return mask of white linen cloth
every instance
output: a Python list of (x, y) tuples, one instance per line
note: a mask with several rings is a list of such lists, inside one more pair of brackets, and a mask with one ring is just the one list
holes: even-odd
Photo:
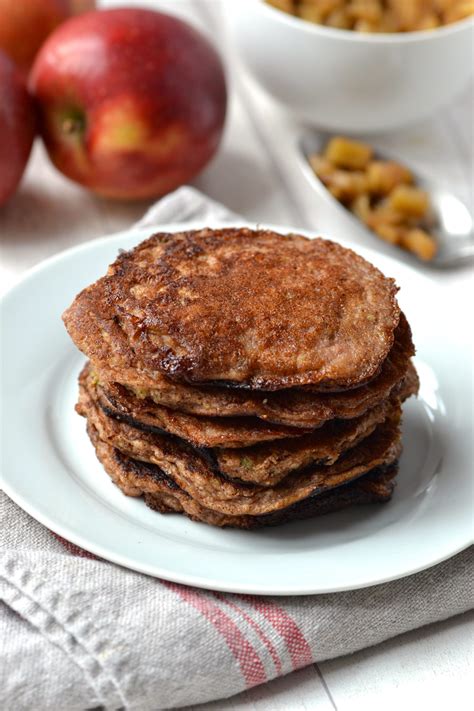
[[(0, 499), (2, 541), (0, 564), (0, 707), (6, 711), (49, 711), (53, 709), (81, 710), (94, 708), (157, 711), (226, 697), (301, 667), (374, 645), (404, 632), (466, 611), (473, 607), (473, 548), (469, 549), (435, 567), (410, 577), (359, 591), (299, 597), (257, 597), (210, 592), (151, 578), (99, 559), (55, 535), (25, 513), (2, 492)], [(158, 230), (163, 223), (193, 220), (213, 223), (235, 219), (235, 215), (191, 188), (182, 188), (155, 204), (138, 224)]]

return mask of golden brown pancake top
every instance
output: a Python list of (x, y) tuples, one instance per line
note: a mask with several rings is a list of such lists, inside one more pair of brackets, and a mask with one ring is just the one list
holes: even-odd
[(63, 317), (69, 332), (80, 349), (96, 364), (105, 364), (105, 354), (113, 350), (112, 366), (141, 369), (166, 376), (179, 382), (224, 384), (267, 390), (309, 385), (324, 389), (346, 389), (369, 381), (379, 370), (393, 343), (393, 333), (400, 317), (394, 282), (352, 251), (327, 240), (306, 238), (295, 234), (284, 236), (268, 231), (242, 228), (198, 231), (154, 235), (134, 249), (121, 255), (110, 267), (107, 275), (80, 293)]

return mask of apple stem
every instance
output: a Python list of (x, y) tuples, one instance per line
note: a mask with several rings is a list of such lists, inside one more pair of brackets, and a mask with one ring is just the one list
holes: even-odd
[(85, 126), (85, 121), (83, 117), (79, 115), (70, 116), (70, 115), (65, 117), (64, 116), (61, 126), (63, 133), (67, 135), (80, 134), (84, 132)]

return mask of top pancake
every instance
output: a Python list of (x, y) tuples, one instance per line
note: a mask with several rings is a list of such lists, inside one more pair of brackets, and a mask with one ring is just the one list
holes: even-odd
[(392, 345), (399, 315), (394, 282), (353, 252), (329, 241), (243, 228), (199, 231), (154, 235), (130, 252), (121, 254), (109, 269), (107, 275), (80, 293), (64, 315), (65, 324), (76, 345), (89, 357), (96, 367), (136, 368), (181, 382), (212, 383), (266, 390), (303, 386), (332, 390), (352, 388), (368, 381), (377, 374)]
[(323, 391), (317, 392), (310, 388), (295, 388), (271, 392), (213, 386), (201, 386), (172, 382), (164, 376), (152, 378), (145, 372), (134, 369), (117, 370), (112, 367), (103, 367), (95, 373), (102, 383), (121, 383), (141, 399), (150, 399), (159, 406), (165, 406), (171, 409), (200, 416), (226, 417), (255, 416), (268, 422), (306, 429), (313, 429), (334, 418), (347, 419), (357, 417), (384, 400), (397, 388), (406, 376), (410, 358), (415, 353), (410, 328), (402, 312), (394, 337), (394, 343), (377, 376), (368, 383), (352, 389), (334, 392)]

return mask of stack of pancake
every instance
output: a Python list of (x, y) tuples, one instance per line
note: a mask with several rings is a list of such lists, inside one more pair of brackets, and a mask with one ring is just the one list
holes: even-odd
[(88, 434), (107, 473), (127, 496), (143, 496), (146, 503), (161, 513), (176, 512), (213, 525), (250, 528), (318, 515), (354, 504), (388, 501), (392, 493), (401, 449), (400, 424), (402, 402), (417, 391), (418, 379), (410, 358), (414, 352), (410, 328), (397, 303), (395, 283), (355, 253), (333, 242), (291, 234), (283, 236), (269, 230), (226, 229), (157, 234), (117, 258), (105, 276), (79, 294), (63, 317), (72, 340), (89, 359), (80, 376), (78, 412), (87, 419)]

